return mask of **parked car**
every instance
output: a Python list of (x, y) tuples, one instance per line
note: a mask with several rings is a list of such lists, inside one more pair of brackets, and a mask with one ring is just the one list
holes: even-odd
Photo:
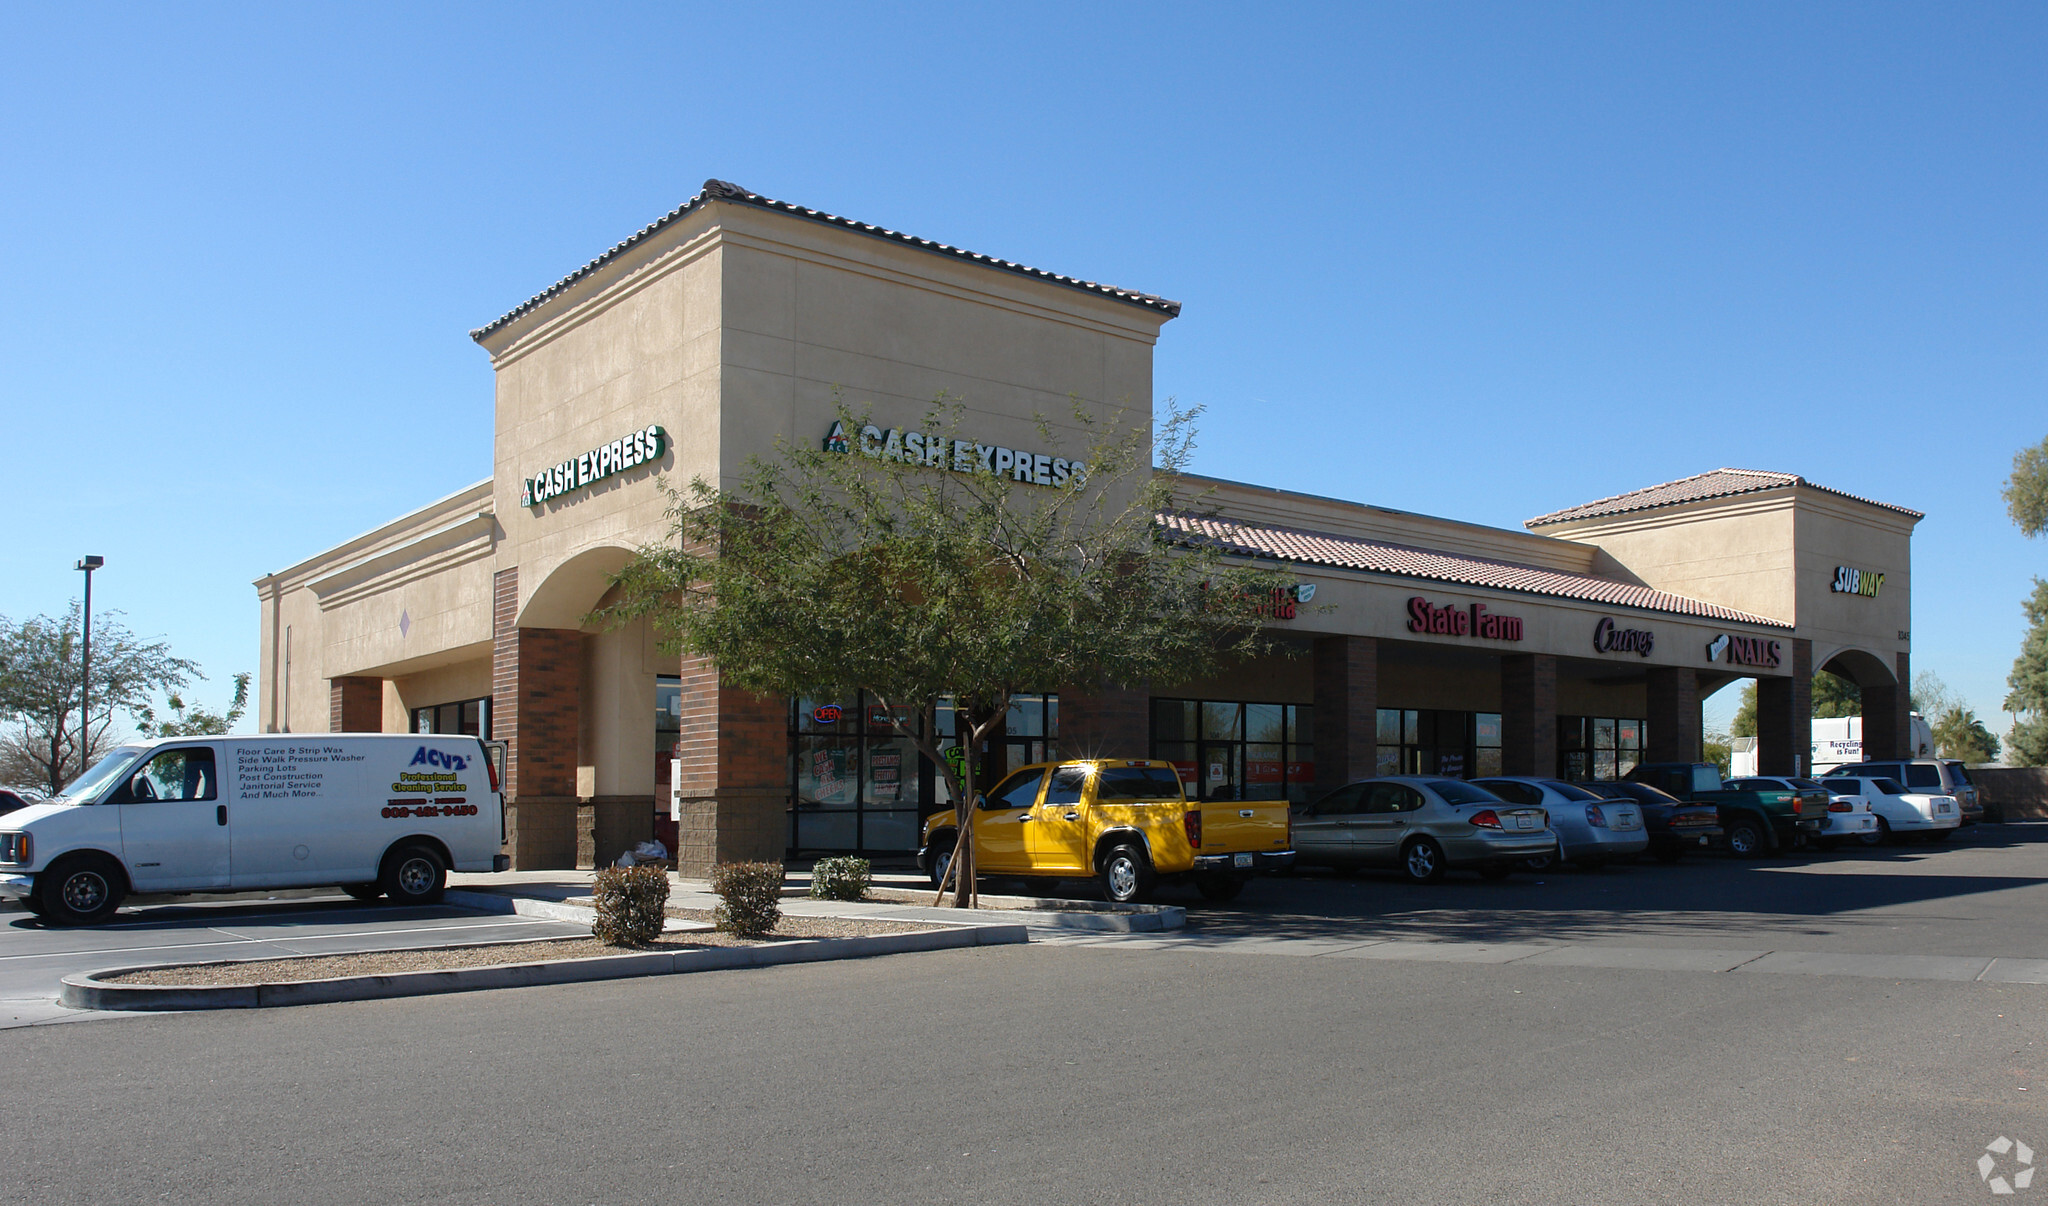
[(33, 797), (23, 792), (12, 789), (0, 788), (0, 815), (11, 813), (41, 801), (41, 797)]
[(1786, 853), (1820, 835), (1829, 804), (1829, 793), (1822, 789), (1747, 791), (1727, 789), (1716, 765), (1704, 763), (1642, 763), (1625, 775), (1627, 781), (1649, 783), (1683, 800), (1716, 804), (1729, 852), (1738, 857), (1753, 857), (1770, 852)]
[[(1287, 868), (1294, 861), (1285, 800), (1188, 802), (1176, 769), (1169, 761), (1089, 760), (1037, 764), (1016, 770), (979, 799), (971, 813), (976, 873), (1052, 880), (1095, 878), (1110, 901), (1144, 901), (1161, 878), (1190, 878), (1206, 900), (1232, 900), (1255, 872)], [(959, 836), (957, 813), (949, 808), (926, 818), (920, 864), (936, 886), (945, 880)]]
[(1550, 827), (1558, 836), (1558, 851), (1530, 859), (1527, 865), (1533, 870), (1545, 870), (1557, 863), (1568, 862), (1591, 871), (1612, 862), (1632, 858), (1649, 848), (1649, 839), (1639, 808), (1633, 800), (1614, 800), (1567, 781), (1532, 777), (1489, 777), (1472, 782), (1515, 804), (1540, 807), (1549, 814)]
[(1439, 882), (1451, 868), (1471, 868), (1490, 879), (1504, 878), (1529, 858), (1554, 855), (1558, 842), (1542, 808), (1515, 804), (1472, 783), (1446, 778), (1399, 776), (1351, 783), (1293, 810), (1294, 839), (1301, 861), (1339, 867), (1396, 866), (1413, 882)]
[[(1815, 837), (1821, 849), (1833, 849), (1846, 840), (1855, 840), (1867, 845), (1875, 845), (1883, 839), (1877, 816), (1860, 796), (1831, 794), (1823, 825)], [(1800, 791), (1827, 790), (1823, 783), (1803, 777), (1751, 776), (1727, 781), (1731, 789), (1766, 791)]]
[(1862, 776), (1828, 776), (1822, 783), (1839, 798), (1855, 797), (1865, 802), (1877, 818), (1880, 839), (1918, 837), (1938, 842), (1947, 840), (1960, 825), (1960, 804), (1951, 796), (1910, 791), (1894, 778)]
[(1677, 862), (1685, 853), (1707, 850), (1723, 838), (1717, 805), (1684, 801), (1650, 784), (1624, 781), (1597, 781), (1578, 784), (1592, 792), (1610, 798), (1632, 800), (1638, 805), (1649, 840), (1650, 854), (1661, 862)]
[(1982, 819), (1984, 810), (1979, 792), (1960, 760), (1922, 758), (1858, 762), (1842, 765), (1829, 772), (1830, 776), (1889, 778), (1904, 786), (1909, 792), (1948, 795), (1957, 801), (1962, 826), (1974, 825)]

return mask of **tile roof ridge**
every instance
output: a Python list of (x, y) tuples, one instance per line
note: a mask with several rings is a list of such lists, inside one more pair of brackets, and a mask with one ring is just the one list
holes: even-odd
[(621, 254), (710, 201), (743, 204), (810, 220), (961, 260), (1103, 296), (1174, 317), (1181, 313), (1181, 303), (1159, 296), (1056, 273), (899, 232), (892, 229), (765, 197), (730, 181), (710, 177), (697, 194), (495, 320), (469, 333), (478, 342), (550, 301)]
[(1498, 566), (1505, 568), (1565, 574), (1605, 581), (1613, 581), (1577, 571), (1559, 570), (1535, 564), (1392, 541), (1262, 521), (1239, 520), (1219, 513), (1208, 515), (1188, 513), (1160, 512), (1160, 517), (1219, 522), (1241, 527), (1268, 530), (1443, 557)]

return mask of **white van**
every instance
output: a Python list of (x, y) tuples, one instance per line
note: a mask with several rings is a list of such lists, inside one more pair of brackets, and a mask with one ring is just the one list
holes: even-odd
[(119, 747), (70, 785), (63, 796), (0, 816), (0, 897), (12, 898), (54, 923), (88, 924), (109, 918), (127, 894), (214, 892), (335, 885), (362, 900), (384, 895), (396, 903), (428, 904), (440, 899), (447, 871), (504, 871), (505, 818), (497, 768), (481, 739), (457, 735), (286, 735), (169, 738)]

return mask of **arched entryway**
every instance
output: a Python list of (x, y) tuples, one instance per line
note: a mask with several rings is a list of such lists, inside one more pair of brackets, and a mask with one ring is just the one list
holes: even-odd
[(1862, 757), (1867, 760), (1907, 757), (1913, 754), (1909, 721), (1910, 709), (1907, 653), (1898, 653), (1890, 665), (1881, 655), (1853, 646), (1830, 651), (1818, 667), (1857, 685), (1862, 703)]

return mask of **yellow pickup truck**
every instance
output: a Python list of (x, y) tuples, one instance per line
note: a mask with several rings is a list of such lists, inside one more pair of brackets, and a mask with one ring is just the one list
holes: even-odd
[[(1161, 761), (1079, 760), (1031, 765), (1015, 771), (982, 796), (972, 812), (976, 870), (980, 875), (1056, 879), (1095, 878), (1112, 902), (1144, 901), (1162, 878), (1191, 879), (1206, 900), (1225, 901), (1234, 898), (1254, 873), (1290, 866), (1294, 859), (1288, 806), (1285, 800), (1188, 802), (1173, 764)], [(920, 864), (936, 885), (944, 881), (959, 837), (955, 810), (944, 810), (925, 819)]]

